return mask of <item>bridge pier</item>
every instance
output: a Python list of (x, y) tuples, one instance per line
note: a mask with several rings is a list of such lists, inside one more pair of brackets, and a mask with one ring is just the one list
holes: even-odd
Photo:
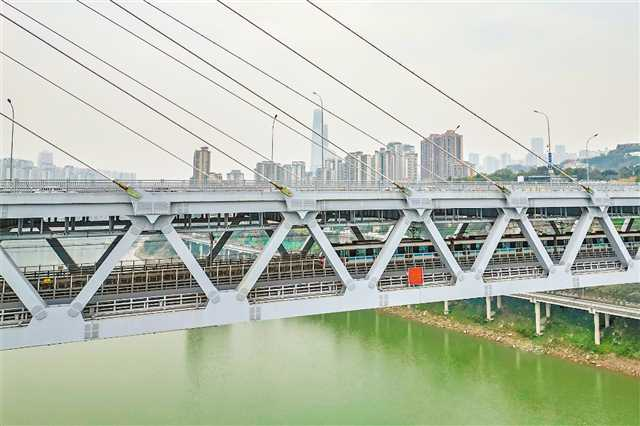
[(497, 310), (501, 310), (503, 306), (502, 301), (502, 296), (498, 295), (496, 298), (496, 306)]
[(611, 319), (610, 314), (604, 314), (604, 324), (605, 328), (609, 328), (611, 325)]
[(492, 303), (491, 296), (486, 296), (485, 298), (486, 312), (486, 321), (493, 321), (493, 316), (494, 312), (492, 310)]
[(595, 345), (600, 345), (601, 343), (601, 338), (600, 319), (600, 315), (598, 312), (594, 312), (593, 316), (594, 318), (594, 337)]
[(449, 310), (449, 302), (450, 301), (446, 300), (444, 302), (444, 315), (449, 315), (450, 311)]
[(545, 303), (545, 318), (548, 319), (551, 317), (551, 304), (549, 303)]
[(540, 336), (542, 335), (543, 327), (541, 316), (541, 309), (540, 302), (536, 301), (534, 301), (535, 319), (535, 328), (536, 336)]

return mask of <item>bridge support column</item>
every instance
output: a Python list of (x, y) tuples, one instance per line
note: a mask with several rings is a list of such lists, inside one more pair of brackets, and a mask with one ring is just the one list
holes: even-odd
[(541, 309), (540, 302), (536, 301), (534, 301), (535, 319), (535, 331), (537, 336), (541, 336), (542, 334), (542, 328)]
[(600, 345), (601, 343), (601, 338), (600, 319), (600, 315), (598, 312), (594, 312), (593, 316), (594, 318), (594, 337), (595, 345)]
[(496, 308), (499, 310), (501, 310), (503, 306), (502, 303), (502, 296), (498, 295), (496, 298)]
[(545, 310), (546, 310), (545, 314), (545, 318), (548, 319), (551, 317), (551, 304), (549, 303), (545, 303)]
[(605, 328), (609, 328), (611, 325), (611, 318), (610, 314), (606, 314), (605, 312), (604, 317), (604, 324)]
[(449, 315), (450, 311), (449, 310), (449, 302), (450, 301), (446, 300), (444, 302), (444, 315)]
[(486, 315), (486, 321), (493, 321), (492, 301), (491, 296), (487, 296), (485, 297)]

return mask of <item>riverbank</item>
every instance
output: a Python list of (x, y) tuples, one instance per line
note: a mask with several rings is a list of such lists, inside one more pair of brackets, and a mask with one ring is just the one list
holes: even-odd
[[(556, 333), (551, 332), (554, 326), (552, 322), (548, 326), (550, 331), (541, 336), (537, 336), (522, 329), (521, 318), (523, 305), (517, 301), (510, 300), (509, 304), (516, 304), (510, 308), (506, 306), (503, 311), (497, 313), (494, 322), (485, 322), (476, 315), (469, 315), (476, 312), (480, 302), (466, 301), (451, 305), (452, 315), (457, 309), (458, 315), (445, 316), (442, 312), (443, 303), (416, 306), (411, 308), (403, 307), (397, 307), (380, 309), (384, 313), (428, 325), (456, 331), (465, 334), (490, 340), (502, 345), (509, 346), (524, 351), (545, 354), (582, 364), (586, 364), (640, 378), (640, 359), (634, 351), (631, 357), (622, 356), (612, 352), (606, 348), (594, 348), (587, 345), (580, 346), (558, 337)], [(568, 331), (561, 318), (556, 321), (558, 331), (569, 334), (572, 339), (580, 334), (579, 325), (575, 326), (573, 330)]]

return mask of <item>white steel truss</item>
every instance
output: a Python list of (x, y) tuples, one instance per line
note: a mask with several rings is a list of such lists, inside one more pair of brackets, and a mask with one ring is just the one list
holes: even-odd
[[(640, 282), (640, 253), (630, 254), (607, 212), (609, 205), (640, 205), (640, 194), (625, 194), (619, 198), (560, 194), (521, 194), (515, 201), (483, 194), (445, 195), (439, 199), (431, 194), (405, 199), (378, 193), (348, 198), (326, 193), (324, 199), (310, 198), (297, 201), (270, 199), (262, 195), (256, 199), (246, 199), (233, 202), (229, 199), (214, 200), (210, 197), (198, 202), (197, 195), (190, 194), (174, 202), (162, 193), (154, 202), (134, 203), (131, 211), (118, 194), (107, 194), (114, 203), (110, 211), (129, 217), (131, 225), (70, 304), (48, 305), (23, 275), (4, 249), (0, 246), (0, 273), (33, 317), (28, 325), (0, 329), (0, 348), (4, 349), (235, 323), (241, 321), (273, 319), (333, 312), (489, 296)], [(205, 308), (149, 313), (135, 316), (85, 319), (81, 314), (119, 261), (127, 254), (138, 237), (144, 232), (161, 232), (176, 252), (208, 299)], [(177, 214), (231, 213), (244, 211), (281, 213), (282, 220), (234, 290), (218, 290), (206, 273), (182, 241), (171, 222)], [(293, 227), (306, 227), (345, 290), (342, 294), (251, 304), (247, 297)], [(369, 208), (397, 210), (401, 213), (364, 279), (354, 279), (321, 228), (316, 218), (321, 209), (354, 210)], [(411, 224), (421, 222), (441, 261), (453, 278), (451, 285), (414, 287), (381, 292), (377, 285)], [(498, 214), (470, 270), (464, 271), (434, 223), (432, 216), (434, 209), (457, 203), (460, 198), (467, 200), (463, 205), (497, 209)], [(482, 277), (511, 220), (516, 222), (546, 274), (542, 277), (511, 279), (487, 283)], [(543, 205), (581, 207), (582, 214), (575, 224), (572, 235), (558, 264), (554, 264), (527, 215), (528, 208)], [(622, 270), (575, 275), (570, 270), (594, 219), (598, 221), (623, 266)], [(1, 212), (4, 217), (50, 213), (40, 204), (35, 207), (39, 197), (34, 196), (34, 207), (26, 208), (24, 202), (11, 204)], [(101, 214), (101, 207), (112, 202), (105, 199), (90, 205), (84, 205), (85, 215)], [(82, 207), (72, 201), (67, 207), (51, 206), (60, 213), (79, 211)], [(310, 240), (305, 243), (307, 250), (312, 246)]]

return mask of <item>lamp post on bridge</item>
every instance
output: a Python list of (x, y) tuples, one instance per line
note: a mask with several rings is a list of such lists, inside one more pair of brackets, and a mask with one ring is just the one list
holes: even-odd
[(548, 173), (550, 179), (553, 173), (552, 164), (551, 138), (550, 137), (550, 122), (549, 118), (547, 114), (543, 112), (538, 110), (534, 110), (533, 112), (544, 116), (546, 121), (547, 128), (547, 132), (548, 154), (548, 165), (547, 163)]
[(321, 142), (320, 140), (321, 146), (321, 176), (323, 182), (324, 180), (324, 169), (325, 165), (324, 156), (325, 145), (324, 128), (324, 111), (323, 98), (318, 92), (314, 91), (312, 95), (316, 95), (319, 98), (321, 107)]
[(11, 133), (10, 152), (10, 167), (9, 165), (10, 171), (9, 180), (12, 181), (13, 179), (13, 164), (14, 142), (14, 133), (15, 113), (11, 98), (7, 98), (7, 102), (8, 102), (11, 108), (12, 114)]
[(589, 142), (600, 134), (596, 133), (595, 133), (587, 139), (585, 145), (587, 168), (586, 175), (586, 179), (588, 183), (590, 180), (590, 173), (589, 152)]

